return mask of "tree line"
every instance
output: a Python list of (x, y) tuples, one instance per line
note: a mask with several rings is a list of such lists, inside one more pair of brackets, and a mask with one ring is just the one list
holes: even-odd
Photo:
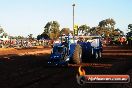
[[(115, 20), (111, 18), (110, 18), (103, 20), (98, 23), (98, 26), (92, 27), (89, 26), (85, 24), (79, 26), (78, 29), (78, 33), (82, 33), (81, 34), (86, 36), (87, 35), (97, 35), (107, 38), (105, 37), (110, 37), (111, 39), (111, 37), (124, 35), (124, 32), (118, 28), (115, 28), (115, 24), (116, 24)], [(62, 28), (60, 31), (60, 24), (56, 21), (50, 21), (52, 22), (48, 22), (44, 27), (44, 30), (42, 34), (38, 35), (37, 38), (38, 40), (43, 38), (46, 39), (56, 39), (63, 34), (68, 35), (70, 33), (73, 35), (74, 32), (68, 28)], [(128, 26), (128, 27), (131, 26), (132, 26), (130, 23)]]
[[(78, 33), (81, 33), (81, 35), (97, 35), (101, 36), (105, 38), (111, 38), (115, 36), (120, 36), (124, 35), (124, 32), (118, 28), (115, 28), (115, 24), (116, 24), (115, 20), (111, 18), (109, 18), (104, 20), (103, 20), (98, 23), (98, 26), (92, 27), (89, 26), (85, 24), (78, 26)], [(62, 28), (60, 31), (60, 26), (59, 22), (55, 21), (51, 21), (49, 22), (44, 26), (44, 30), (43, 33), (42, 33), (39, 35), (37, 37), (38, 41), (40, 39), (56, 39), (63, 34), (68, 35), (69, 33), (73, 35), (74, 34), (73, 30), (70, 30), (70, 28)], [(128, 29), (130, 30), (127, 34), (127, 36), (131, 36), (132, 34), (132, 24), (128, 24)], [(22, 39), (26, 38), (20, 35), (16, 36), (11, 36), (11, 38), (16, 39)], [(34, 39), (33, 36), (33, 34), (29, 34), (27, 38), (31, 39), (30, 40)], [(0, 35), (3, 31), (4, 32), (4, 30), (0, 25)], [(5, 33), (3, 33), (2, 36), (3, 36), (7, 35), (6, 36), (9, 34)]]

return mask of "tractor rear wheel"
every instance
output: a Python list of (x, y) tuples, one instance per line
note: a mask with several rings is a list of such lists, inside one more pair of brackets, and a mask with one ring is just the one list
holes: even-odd
[(82, 61), (82, 57), (81, 59), (82, 55), (82, 49), (80, 45), (78, 44), (77, 44), (74, 51), (73, 56), (73, 63), (78, 64), (80, 64)]

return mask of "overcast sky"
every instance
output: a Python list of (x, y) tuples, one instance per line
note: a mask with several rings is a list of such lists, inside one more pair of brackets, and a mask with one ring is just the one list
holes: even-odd
[(31, 33), (35, 36), (42, 33), (44, 29), (43, 27), (44, 27), (47, 22), (55, 20), (59, 22), (61, 26), (61, 28), (66, 27), (72, 28), (72, 4), (74, 3), (76, 4), (75, 9), (75, 24), (81, 25), (82, 24), (86, 24), (90, 26), (90, 27), (97, 26), (99, 22), (100, 21), (109, 18), (113, 18), (116, 22), (116, 28), (119, 28), (126, 33), (128, 23), (132, 23), (132, 0), (0, 0), (0, 24), (8, 34), (13, 35), (21, 35), (26, 36)]

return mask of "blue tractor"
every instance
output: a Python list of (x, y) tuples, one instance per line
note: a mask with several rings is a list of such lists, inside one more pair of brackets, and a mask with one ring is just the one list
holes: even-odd
[[(59, 43), (55, 43), (53, 46), (53, 50), (52, 48), (51, 54), (49, 59), (48, 64), (59, 65), (67, 65), (69, 63), (79, 64), (81, 63), (83, 59), (88, 59), (93, 58), (97, 59), (101, 58), (102, 46), (100, 45), (102, 45), (100, 41), (100, 37), (94, 36), (95, 37), (89, 36), (91, 37), (87, 36), (63, 36), (60, 38), (61, 42)], [(93, 39), (88, 39), (91, 38)]]

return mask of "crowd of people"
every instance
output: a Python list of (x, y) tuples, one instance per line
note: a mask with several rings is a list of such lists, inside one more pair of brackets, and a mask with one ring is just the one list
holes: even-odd
[(49, 40), (31, 40), (33, 41), (27, 40), (23, 40), (19, 39), (21, 40), (11, 39), (13, 40), (5, 40), (7, 41), (0, 40), (0, 48), (10, 48), (8, 47), (13, 48), (18, 47), (16, 48), (22, 47), (26, 48), (30, 47), (39, 46), (47, 46), (51, 45), (51, 41)]
[[(46, 39), (39, 40), (35, 39), (31, 41), (32, 40), (26, 39), (22, 39), (24, 40), (20, 39), (19, 40), (13, 39), (9, 39), (11, 40), (5, 40), (7, 41), (0, 40), (0, 48), (16, 47), (27, 47), (42, 46), (47, 46), (45, 47), (50, 46), (52, 46), (54, 42), (57, 42), (54, 40), (44, 40)], [(119, 37), (117, 38), (102, 38), (102, 41), (103, 45), (128, 45), (128, 41), (126, 37)]]

